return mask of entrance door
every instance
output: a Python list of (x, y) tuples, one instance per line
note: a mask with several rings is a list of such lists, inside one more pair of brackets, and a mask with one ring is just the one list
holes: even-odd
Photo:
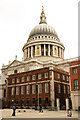
[(66, 103), (65, 99), (60, 99), (60, 110), (66, 110)]

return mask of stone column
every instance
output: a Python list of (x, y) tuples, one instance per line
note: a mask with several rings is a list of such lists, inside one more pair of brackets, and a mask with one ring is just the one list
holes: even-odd
[(31, 58), (33, 58), (33, 46), (31, 46)]
[(54, 46), (52, 46), (53, 54), (54, 57)]
[(48, 45), (48, 56), (50, 56), (50, 45)]
[(44, 56), (46, 56), (46, 45), (44, 43)]
[(30, 57), (29, 53), (30, 49), (28, 46), (28, 59)]
[(59, 46), (59, 56), (61, 59), (61, 48)]
[(35, 56), (37, 56), (37, 45), (35, 45)]
[(57, 47), (57, 57), (58, 55), (58, 45)]
[(60, 105), (59, 98), (57, 98), (57, 104), (58, 112), (60, 109)]
[(51, 105), (52, 111), (54, 108), (54, 102), (55, 98), (54, 91), (54, 76), (53, 67), (51, 67), (49, 68), (50, 72), (50, 95)]
[(69, 109), (69, 99), (67, 97), (66, 102), (66, 110)]
[(64, 48), (63, 50), (63, 60), (64, 58)]
[(71, 93), (71, 97), (72, 103), (72, 109), (75, 110), (75, 102), (74, 95), (75, 94)]

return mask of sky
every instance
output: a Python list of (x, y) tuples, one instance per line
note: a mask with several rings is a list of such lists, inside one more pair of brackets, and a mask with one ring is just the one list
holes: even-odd
[(39, 24), (41, 11), (42, 11), (42, 6), (44, 6), (45, 16), (46, 14), (46, 19), (47, 23), (53, 27), (57, 33), (60, 40), (64, 45), (65, 47), (65, 53), (64, 58), (66, 59), (73, 58), (78, 56), (78, 1), (80, 0), (0, 0), (0, 69), (2, 68), (2, 64), (7, 65), (9, 62), (10, 61), (12, 62), (15, 58), (16, 54), (18, 60), (22, 61), (23, 54), (22, 49), (24, 45), (27, 41), (30, 33), (33, 28), (37, 25)]

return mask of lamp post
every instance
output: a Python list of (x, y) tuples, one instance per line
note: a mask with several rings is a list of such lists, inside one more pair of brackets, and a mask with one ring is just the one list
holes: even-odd
[(36, 106), (35, 111), (37, 108), (38, 105), (38, 111), (39, 109), (39, 89), (38, 78), (38, 74), (36, 74)]

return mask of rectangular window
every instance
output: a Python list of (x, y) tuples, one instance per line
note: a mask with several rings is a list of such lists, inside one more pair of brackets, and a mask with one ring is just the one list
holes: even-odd
[(48, 78), (48, 73), (45, 73), (45, 78)]
[(15, 79), (12, 79), (12, 83), (15, 83)]
[(38, 89), (40, 94), (41, 92), (42, 94), (42, 84), (39, 84), (38, 88), (39, 87)]
[(32, 94), (35, 94), (36, 92), (36, 85), (32, 85)]
[(65, 80), (65, 75), (63, 75), (63, 80)]
[(14, 94), (14, 88), (12, 88), (12, 97)]
[(40, 74), (38, 74), (38, 79), (41, 79), (42, 77), (42, 75)]
[(24, 86), (22, 86), (21, 89), (21, 93), (23, 96), (24, 92)]
[(68, 82), (69, 80), (68, 75), (66, 78)]
[(30, 76), (27, 76), (27, 81), (30, 81)]
[(28, 84), (26, 87), (26, 93), (29, 94), (30, 92), (30, 86)]
[(19, 87), (16, 87), (16, 95), (19, 95)]
[(36, 78), (36, 76), (34, 74), (32, 77), (32, 80), (35, 80)]
[(56, 74), (59, 76), (57, 76), (59, 80), (60, 78), (60, 74)]
[(21, 81), (24, 82), (24, 77), (22, 77)]
[(48, 93), (49, 92), (48, 87), (48, 83), (45, 83), (45, 93)]
[(73, 73), (77, 73), (77, 68), (73, 68)]
[(17, 78), (16, 82), (19, 83), (19, 78)]
[(58, 93), (62, 92), (61, 91), (61, 87), (59, 83), (58, 85)]
[(74, 89), (78, 89), (78, 80), (74, 80)]

